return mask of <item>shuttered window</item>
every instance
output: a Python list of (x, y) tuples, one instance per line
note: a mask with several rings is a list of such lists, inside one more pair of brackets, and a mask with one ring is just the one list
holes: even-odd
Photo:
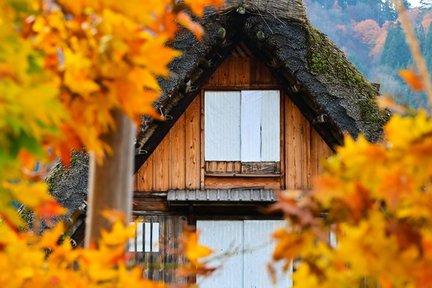
[(159, 243), (160, 239), (159, 234), (159, 223), (155, 222), (139, 222), (131, 224), (135, 226), (135, 230), (136, 234), (135, 237), (129, 240), (129, 252), (159, 252)]
[(205, 161), (211, 161), (265, 162), (280, 162), (280, 94), (278, 90), (246, 90), (242, 91), (205, 91), (205, 109), (204, 113), (205, 131)]
[(213, 266), (220, 267), (211, 277), (205, 278), (197, 278), (197, 284), (202, 288), (217, 288), (221, 287), (232, 288), (268, 287), (287, 288), (292, 287), (292, 282), (290, 275), (292, 267), (285, 273), (282, 272), (282, 267), (278, 267), (276, 275), (277, 285), (273, 285), (270, 275), (266, 273), (267, 269), (267, 264), (271, 261), (275, 243), (271, 241), (271, 234), (278, 228), (287, 224), (283, 221), (275, 220), (197, 220), (197, 228), (200, 233), (200, 243), (210, 247), (214, 250), (215, 255), (208, 265)]

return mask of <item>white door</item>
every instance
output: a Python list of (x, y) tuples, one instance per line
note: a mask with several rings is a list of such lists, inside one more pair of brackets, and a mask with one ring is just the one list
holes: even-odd
[(206, 278), (198, 277), (198, 285), (202, 288), (241, 288), (243, 281), (243, 275), (241, 274), (243, 269), (243, 257), (242, 253), (243, 247), (242, 243), (243, 225), (242, 221), (197, 221), (197, 228), (200, 233), (200, 243), (213, 249), (215, 255), (222, 256), (213, 260), (210, 264), (211, 267), (220, 266), (224, 267), (218, 270), (212, 275)]
[(214, 249), (214, 253), (211, 265), (223, 265), (211, 276), (206, 278), (198, 277), (198, 285), (202, 288), (245, 288), (292, 287), (292, 283), (288, 274), (283, 274), (280, 272), (277, 276), (277, 284), (274, 286), (267, 271), (267, 264), (271, 261), (271, 257), (274, 246), (271, 240), (271, 232), (285, 224), (284, 221), (263, 221), (263, 220), (203, 221), (197, 220), (197, 228), (200, 233), (200, 243)]

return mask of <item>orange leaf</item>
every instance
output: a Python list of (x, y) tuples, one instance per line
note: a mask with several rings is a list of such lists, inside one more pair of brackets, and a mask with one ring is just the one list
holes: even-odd
[(35, 209), (35, 213), (40, 217), (44, 219), (46, 219), (58, 216), (65, 214), (67, 210), (64, 208), (58, 203), (54, 199), (50, 199), (48, 200), (43, 202)]
[(25, 169), (32, 171), (34, 168), (36, 164), (36, 160), (31, 153), (30, 153), (26, 150), (23, 149), (22, 151), (21, 149), (18, 156), (21, 162)]
[(109, 246), (124, 245), (130, 238), (134, 237), (135, 233), (135, 226), (131, 225), (132, 226), (125, 226), (121, 221), (117, 221), (112, 225), (112, 229), (108, 233), (105, 229), (101, 233), (102, 237), (101, 242), (102, 243)]
[(193, 21), (191, 17), (186, 13), (184, 12), (180, 12), (177, 16), (177, 22), (189, 30), (195, 35), (197, 39), (201, 41), (204, 34), (204, 30), (202, 26), (198, 23)]
[(38, 243), (38, 247), (43, 248), (51, 248), (51, 249), (58, 245), (58, 243), (65, 230), (64, 224), (60, 221), (55, 227), (49, 230), (44, 231), (44, 232)]
[(193, 13), (198, 16), (201, 17), (204, 15), (204, 11), (205, 7), (209, 6), (213, 6), (216, 7), (220, 6), (225, 2), (222, 0), (202, 0), (198, 1), (194, 0), (185, 0), (184, 3), (189, 6)]
[(404, 69), (399, 72), (401, 78), (409, 85), (412, 90), (416, 92), (420, 91), (424, 89), (424, 84), (420, 75), (416, 74), (413, 70), (408, 70)]
[(199, 259), (208, 256), (212, 253), (211, 249), (205, 246), (199, 245), (198, 240), (198, 233), (189, 230), (185, 230), (183, 236), (182, 235), (182, 240), (184, 251), (186, 258), (191, 262), (195, 264), (198, 264)]

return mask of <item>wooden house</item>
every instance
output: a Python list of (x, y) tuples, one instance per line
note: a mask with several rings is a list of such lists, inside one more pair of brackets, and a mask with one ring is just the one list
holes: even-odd
[[(147, 263), (146, 276), (168, 282), (177, 282), (173, 269), (183, 260), (174, 253), (177, 246), (176, 239), (186, 223), (201, 230), (203, 243), (215, 248), (217, 255), (236, 251), (235, 256), (227, 258), (223, 269), (212, 278), (203, 282), (201, 287), (272, 287), (264, 271), (272, 247), (264, 245), (269, 233), (282, 223), (277, 217), (262, 213), (262, 208), (274, 202), (278, 191), (289, 189), (310, 189), (313, 177), (319, 172), (319, 160), (331, 155), (335, 146), (342, 143), (344, 132), (356, 136), (361, 133), (374, 142), (380, 138), (386, 115), (379, 111), (374, 101), (379, 92), (348, 61), (343, 53), (324, 35), (310, 25), (301, 0), (229, 0), (222, 11), (209, 10), (202, 22), (207, 34), (203, 42), (197, 42), (190, 32), (182, 31), (172, 45), (184, 53), (170, 65), (171, 77), (160, 82), (165, 93), (155, 105), (167, 120), (162, 122), (144, 118), (136, 141), (134, 215), (143, 220), (138, 224), (137, 237), (131, 243), (130, 251), (135, 251), (138, 260)], [(77, 208), (85, 196), (87, 167), (78, 162), (72, 164), (72, 171), (60, 173), (52, 184), (53, 192), (69, 207)], [(287, 277), (280, 285), (290, 285)]]

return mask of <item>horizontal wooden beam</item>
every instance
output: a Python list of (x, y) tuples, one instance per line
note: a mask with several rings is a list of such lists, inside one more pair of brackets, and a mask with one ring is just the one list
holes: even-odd
[(206, 172), (205, 175), (207, 177), (232, 177), (251, 178), (257, 178), (255, 177), (264, 178), (277, 178), (281, 177), (281, 174), (280, 173), (274, 174), (251, 174), (231, 173), (218, 173)]

